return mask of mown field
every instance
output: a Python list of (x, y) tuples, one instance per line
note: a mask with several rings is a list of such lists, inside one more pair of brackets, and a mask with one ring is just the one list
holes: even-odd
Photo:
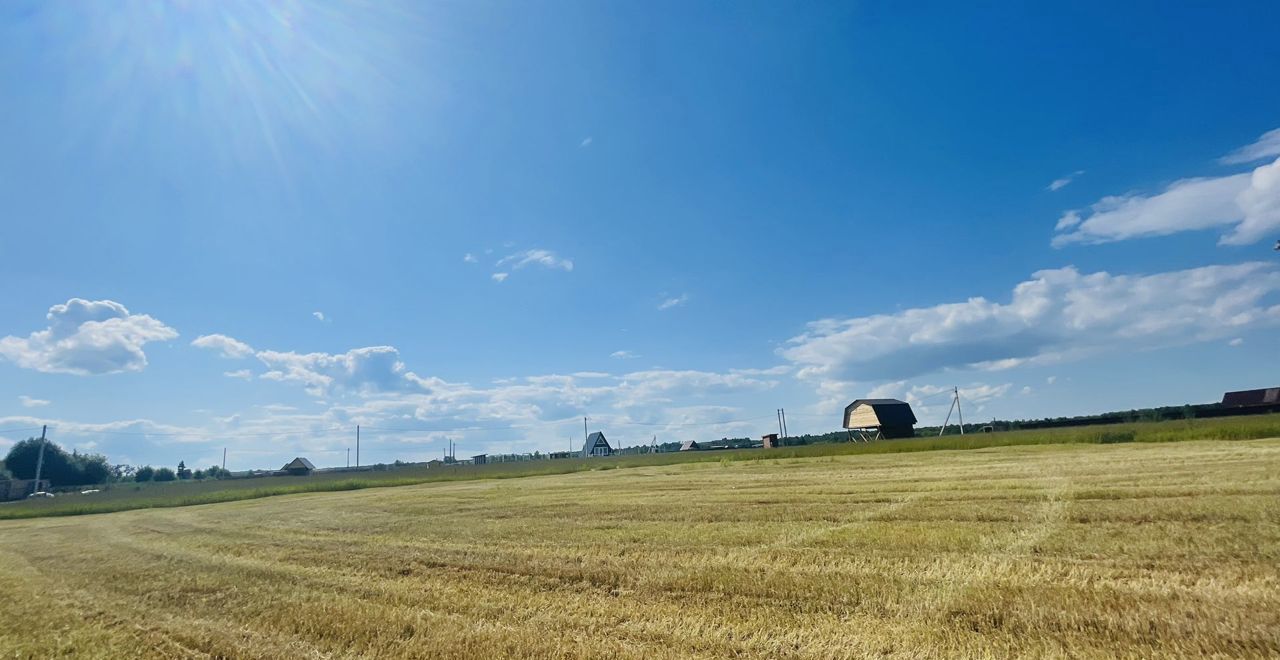
[(307, 477), (280, 477), (139, 484), (122, 483), (99, 486), (103, 491), (83, 496), (73, 493), (54, 498), (0, 503), (0, 520), (49, 516), (79, 515), (137, 509), (183, 506), (242, 500), (296, 493), (340, 491), (437, 482), (483, 479), (500, 479), (691, 462), (750, 461), (856, 455), (1049, 444), (1105, 444), (1125, 442), (1169, 442), (1206, 439), (1236, 440), (1280, 437), (1280, 414), (1247, 417), (1137, 423), (947, 436), (864, 443), (821, 444), (766, 450), (683, 452), (590, 459), (550, 460), (430, 469), (412, 466), (377, 472), (341, 473), (321, 473)]
[(415, 657), (1010, 657), (1277, 656), (1280, 645), (1280, 440), (1013, 446), (985, 449), (688, 463), (277, 497), (203, 506), (0, 522), (0, 654), (14, 657), (410, 658)]

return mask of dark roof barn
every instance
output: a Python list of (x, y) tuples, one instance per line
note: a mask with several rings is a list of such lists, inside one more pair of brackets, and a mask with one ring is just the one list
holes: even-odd
[(297, 457), (282, 467), (281, 470), (295, 475), (307, 475), (314, 471), (315, 467), (308, 459), (301, 457)]
[(883, 438), (901, 438), (914, 436), (913, 425), (918, 422), (909, 404), (898, 399), (857, 399), (845, 408), (843, 427), (847, 429), (876, 429)]

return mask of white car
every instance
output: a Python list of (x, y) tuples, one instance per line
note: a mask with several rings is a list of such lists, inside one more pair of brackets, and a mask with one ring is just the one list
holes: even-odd
[(27, 498), (53, 498), (54, 496), (53, 494), (48, 492), (42, 491), (32, 493)]

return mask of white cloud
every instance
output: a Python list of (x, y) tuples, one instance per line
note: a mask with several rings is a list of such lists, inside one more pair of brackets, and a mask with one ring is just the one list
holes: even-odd
[[(906, 387), (906, 381), (899, 381), (885, 384), (871, 390), (867, 398), (898, 398), (906, 401), (915, 407), (924, 408), (941, 406), (950, 407), (952, 399), (953, 386), (925, 384)], [(974, 404), (984, 403), (1006, 396), (1012, 383), (992, 384), (976, 382), (958, 388), (962, 406), (967, 403)]]
[(1096, 244), (1145, 237), (1165, 235), (1184, 231), (1201, 230), (1241, 222), (1243, 212), (1237, 200), (1250, 185), (1248, 173), (1223, 177), (1186, 179), (1175, 182), (1163, 191), (1155, 195), (1132, 194), (1105, 197), (1095, 203), (1083, 214), (1079, 211), (1068, 211), (1059, 219), (1055, 228), (1059, 233), (1053, 240), (1053, 246), (1060, 247), (1074, 243)]
[(63, 420), (54, 420), (25, 416), (0, 417), (0, 425), (36, 427), (47, 424), (51, 434), (55, 433), (61, 442), (63, 438), (76, 438), (77, 444), (82, 441), (77, 436), (113, 433), (135, 434), (141, 437), (149, 436), (162, 437), (167, 441), (180, 442), (189, 442), (204, 434), (201, 429), (160, 423), (145, 419), (120, 420), (103, 423), (91, 423)]
[(586, 137), (580, 142), (579, 147), (582, 148), (589, 147), (593, 142), (593, 138), (589, 136)]
[(1001, 304), (981, 298), (888, 314), (811, 322), (805, 333), (789, 340), (779, 353), (798, 367), (800, 377), (840, 382), (853, 380), (871, 382), (901, 379), (950, 368), (1004, 369), (1030, 363), (1047, 363), (1109, 350), (1175, 345), (1230, 337), (1245, 328), (1280, 324), (1280, 306), (1271, 301), (1280, 290), (1280, 266), (1256, 262), (1227, 266), (1213, 266), (1148, 275), (1082, 274), (1072, 267), (1040, 271), (1014, 288), (1010, 302)]
[(74, 298), (65, 303), (52, 306), (47, 315), (49, 326), (26, 337), (7, 336), (0, 339), (0, 356), (23, 368), (44, 372), (91, 375), (143, 370), (148, 363), (143, 347), (150, 342), (171, 340), (179, 335), (176, 331), (148, 315), (132, 314), (122, 305), (111, 300), (91, 301)]
[(1032, 394), (1033, 390), (1032, 386), (1027, 385), (1029, 386), (1024, 386), (1021, 391), (1022, 396), (1023, 395), (1028, 395)]
[(471, 253), (465, 253), (462, 260), (466, 263), (477, 263), (478, 259)]
[(554, 252), (544, 249), (531, 249), (509, 255), (499, 260), (495, 265), (500, 266), (510, 264), (510, 270), (519, 270), (527, 266), (534, 265), (550, 269), (555, 269), (567, 271), (573, 271), (574, 265), (570, 259), (558, 257)]
[(662, 301), (658, 306), (658, 310), (665, 310), (684, 305), (688, 302), (690, 296), (686, 293), (682, 293), (681, 295), (673, 297), (669, 297)]
[(34, 398), (27, 395), (19, 395), (18, 399), (21, 405), (26, 408), (32, 408), (46, 406), (52, 403), (48, 400)]
[(764, 375), (773, 376), (784, 375), (792, 371), (792, 367), (788, 365), (778, 365), (778, 366), (767, 368), (752, 368), (730, 369), (730, 373), (741, 375)]
[(1220, 239), (1220, 244), (1235, 245), (1243, 245), (1253, 243), (1280, 230), (1280, 158), (1272, 163), (1256, 168), (1250, 178), (1250, 185), (1240, 195), (1237, 201), (1243, 213), (1243, 218), (1233, 231)]
[(1240, 164), (1249, 163), (1268, 158), (1280, 156), (1280, 128), (1266, 132), (1255, 142), (1239, 149), (1218, 160), (1224, 164)]
[[(1280, 229), (1280, 158), (1245, 172), (1217, 177), (1186, 178), (1174, 182), (1156, 194), (1132, 193), (1104, 197), (1086, 209), (1066, 211), (1057, 221), (1052, 244), (1057, 247), (1078, 243), (1095, 244), (1222, 227), (1228, 229), (1219, 239), (1219, 245), (1246, 245), (1254, 243)], [(1280, 129), (1266, 133), (1258, 142), (1221, 159), (1227, 163), (1244, 163), (1280, 155)]]
[(491, 275), (491, 279), (496, 282), (500, 283), (505, 281), (509, 277), (509, 273), (503, 272), (496, 272)]
[(1057, 179), (1056, 179), (1049, 184), (1046, 188), (1047, 190), (1055, 192), (1065, 187), (1074, 181), (1074, 179), (1085, 173), (1083, 170), (1078, 170), (1068, 175)]
[(1058, 377), (1054, 376), (1048, 376), (1046, 379), (1046, 384), (1051, 385), (1055, 383)]
[[(396, 348), (389, 346), (377, 346), (358, 348), (339, 354), (317, 352), (301, 353), (293, 351), (255, 350), (246, 343), (225, 335), (216, 334), (202, 336), (192, 343), (197, 346), (220, 351), (224, 357), (242, 358), (252, 356), (257, 358), (268, 370), (257, 377), (264, 380), (299, 383), (313, 396), (322, 396), (331, 392), (354, 392), (364, 394), (378, 392), (417, 389), (417, 376), (406, 370)], [(225, 377), (248, 380), (254, 376), (248, 368), (224, 372)]]
[(1244, 339), (1237, 337), (1229, 340), (1228, 345), (1232, 347), (1236, 347), (1240, 346), (1244, 344)]
[(610, 354), (610, 357), (614, 359), (635, 359), (641, 356), (629, 350), (619, 350)]
[(333, 389), (367, 392), (402, 390), (413, 385), (397, 350), (389, 345), (353, 349), (342, 354), (314, 353), (300, 354), (295, 352), (259, 351), (255, 356), (269, 369), (259, 377), (268, 380), (302, 383), (310, 395), (319, 396)]
[[(97, 441), (114, 462), (155, 462), (158, 454), (170, 465), (183, 458), (190, 465), (206, 465), (220, 460), (222, 447), (229, 447), (231, 469), (276, 467), (296, 455), (306, 455), (320, 465), (342, 465), (357, 423), (363, 426), (364, 463), (398, 459), (421, 460), (438, 455), (446, 437), (458, 441), (464, 451), (488, 453), (562, 449), (568, 436), (581, 443), (582, 415), (590, 415), (592, 427), (604, 430), (615, 444), (642, 444), (656, 434), (661, 442), (752, 435), (763, 422), (742, 420), (759, 414), (736, 407), (745, 393), (766, 391), (779, 383), (775, 379), (705, 371), (645, 370), (616, 375), (600, 372), (509, 378), (485, 387), (418, 376), (404, 368), (394, 347), (373, 347), (336, 354), (261, 351), (259, 359), (279, 367), (271, 378), (309, 390), (322, 390), (325, 400), (303, 410), (274, 404), (251, 406), (244, 410), (220, 411), (199, 427), (178, 427), (140, 418), (99, 424), (20, 417), (0, 418), (0, 427), (33, 427), (48, 423), (62, 443)], [(146, 456), (130, 457), (135, 450), (149, 452)]]
[(211, 334), (209, 335), (201, 335), (191, 342), (191, 345), (200, 348), (217, 351), (221, 357), (231, 359), (240, 359), (254, 355), (255, 351), (250, 345), (223, 334)]
[(311, 313), (313, 317), (322, 322), (326, 321), (326, 318), (323, 312), (319, 311), (315, 311)]

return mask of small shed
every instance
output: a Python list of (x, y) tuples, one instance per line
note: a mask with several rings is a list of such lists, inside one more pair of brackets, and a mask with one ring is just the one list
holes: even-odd
[(300, 476), (305, 476), (309, 475), (315, 470), (315, 466), (307, 459), (302, 457), (297, 457), (290, 462), (284, 465), (281, 470), (291, 475)]
[(692, 440), (686, 440), (680, 447), (679, 451), (697, 451), (701, 449), (700, 445), (696, 441)]
[(583, 457), (602, 457), (612, 455), (613, 451), (607, 440), (602, 432), (597, 431), (590, 434), (585, 442), (582, 454)]
[(776, 448), (781, 446), (778, 433), (773, 433), (762, 436), (762, 447), (767, 449), (770, 448)]
[(487, 463), (487, 454), (481, 454), (472, 456), (472, 463), (475, 465), (483, 465)]
[(851, 431), (859, 431), (864, 439), (876, 439), (907, 438), (915, 436), (913, 427), (917, 420), (909, 404), (898, 399), (858, 399), (848, 405), (845, 410), (843, 427)]

